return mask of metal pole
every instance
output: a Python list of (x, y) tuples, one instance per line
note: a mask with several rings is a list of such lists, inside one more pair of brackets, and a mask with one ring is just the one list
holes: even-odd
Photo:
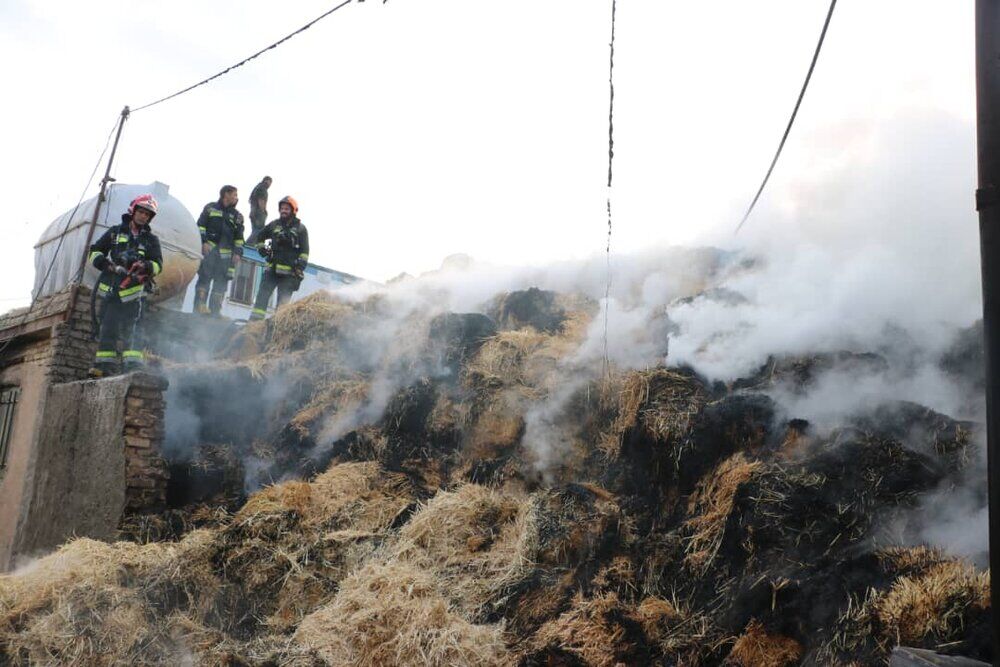
[(987, 451), (987, 471), (989, 494), (989, 535), (993, 653), (993, 664), (1000, 662), (1000, 612), (997, 608), (1000, 599), (1000, 471), (1000, 389), (997, 385), (1000, 380), (1000, 0), (976, 0), (977, 128), (979, 186), (976, 195), (980, 226), (986, 391)]
[[(119, 120), (116, 134), (103, 179), (95, 207), (92, 220), (89, 226), (83, 253), (77, 274), (82, 282), (89, 254), (89, 249), (92, 243), (102, 205), (106, 200), (106, 192), (108, 184), (114, 181), (110, 174), (125, 121), (129, 118), (130, 111), (129, 107), (125, 106), (122, 111)], [(72, 317), (74, 312), (78, 294), (77, 286), (74, 285), (66, 317)]]

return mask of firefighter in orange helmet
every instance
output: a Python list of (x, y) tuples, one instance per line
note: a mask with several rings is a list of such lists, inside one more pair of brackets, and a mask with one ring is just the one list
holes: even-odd
[(298, 289), (305, 274), (309, 253), (309, 243), (307, 229), (298, 218), (298, 204), (294, 198), (287, 196), (279, 201), (279, 218), (269, 223), (257, 236), (257, 249), (266, 260), (267, 266), (251, 315), (250, 320), (263, 319), (266, 315), (268, 304), (273, 292), (277, 289), (277, 308), (290, 300), (292, 293)]

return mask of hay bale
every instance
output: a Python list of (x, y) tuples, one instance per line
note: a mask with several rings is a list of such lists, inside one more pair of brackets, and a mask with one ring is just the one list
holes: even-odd
[(210, 609), (220, 584), (210, 565), (216, 550), (215, 532), (204, 530), (192, 533), (179, 543), (138, 545), (126, 542), (108, 544), (82, 538), (64, 545), (60, 550), (0, 579), (0, 645), (11, 663), (102, 665), (148, 663), (168, 664), (178, 661), (187, 650), (171, 639), (160, 618), (177, 610), (199, 616)]
[(696, 379), (688, 375), (663, 368), (631, 372), (620, 382), (618, 415), (611, 428), (612, 438), (601, 447), (609, 458), (615, 458), (620, 451), (621, 443), (626, 435), (637, 431), (656, 442), (667, 444), (676, 451), (675, 458), (679, 458), (681, 451), (690, 444), (689, 440), (696, 417), (708, 401), (707, 391)]
[(504, 644), (500, 625), (474, 625), (451, 608), (438, 580), (419, 566), (391, 561), (387, 563), (370, 563), (343, 581), (339, 592), (332, 602), (304, 618), (293, 636), (293, 642), (311, 651), (328, 664), (334, 666), (429, 665), (512, 665), (513, 661)]
[(685, 565), (701, 573), (710, 566), (720, 548), (725, 527), (733, 508), (735, 496), (740, 485), (748, 481), (763, 465), (760, 461), (750, 460), (741, 452), (724, 461), (713, 471), (703, 478), (690, 498), (687, 512), (694, 516), (683, 523), (683, 528), (688, 534), (685, 561)]
[(544, 624), (531, 639), (531, 649), (544, 654), (552, 647), (557, 647), (578, 657), (587, 664), (596, 667), (610, 667), (621, 664), (651, 664), (653, 655), (633, 610), (613, 592), (587, 598), (581, 592), (575, 595), (569, 609), (557, 618)]
[(768, 463), (737, 489), (733, 504), (733, 534), (725, 538), (727, 557), (742, 564), (747, 557), (751, 565), (783, 561), (789, 564), (811, 563), (834, 554), (849, 552), (852, 546), (869, 538), (874, 524), (880, 514), (912, 506), (917, 493), (931, 489), (942, 479), (943, 469), (932, 464), (928, 457), (908, 449), (898, 441), (864, 437), (830, 443), (800, 463), (792, 465)]
[(429, 322), (428, 331), (429, 352), (436, 363), (452, 372), (457, 371), (463, 362), (473, 356), (487, 339), (496, 334), (496, 326), (490, 318), (478, 313), (445, 313), (435, 317)]
[(343, 327), (347, 326), (357, 312), (352, 305), (340, 301), (328, 291), (318, 291), (304, 298), (285, 305), (278, 309), (271, 321), (271, 333), (267, 348), (270, 354), (304, 349), (312, 344), (329, 340), (336, 337)]
[(931, 641), (941, 644), (961, 639), (971, 614), (982, 613), (990, 608), (990, 578), (988, 572), (978, 572), (972, 565), (959, 561), (947, 561), (932, 566), (923, 573), (915, 576), (905, 576), (896, 580), (889, 591), (874, 602), (872, 611), (884, 630), (886, 638), (900, 645), (921, 646)]
[(896, 547), (875, 554), (889, 583), (868, 589), (864, 594), (851, 598), (834, 626), (830, 639), (819, 648), (818, 657), (831, 663), (858, 660), (865, 664), (887, 661), (893, 648), (901, 644), (938, 650), (947, 647), (948, 651), (979, 659), (990, 659), (990, 624), (989, 573), (977, 571), (971, 564), (945, 557), (941, 552), (923, 547), (906, 548)]
[(239, 584), (251, 609), (273, 630), (286, 631), (292, 629), (301, 618), (329, 600), (340, 582), (381, 544), (401, 515), (408, 511), (416, 499), (416, 491), (404, 474), (386, 472), (377, 462), (337, 464), (311, 482), (291, 481), (269, 487), (253, 495), (237, 514), (224, 534), (226, 548), (222, 560), (230, 579)]
[(712, 653), (717, 642), (710, 621), (704, 614), (693, 611), (686, 605), (676, 600), (670, 601), (657, 597), (645, 597), (630, 615), (639, 622), (649, 643), (656, 646), (667, 664), (686, 665), (695, 665), (704, 664), (705, 659)]
[(911, 547), (891, 547), (875, 552), (885, 573), (894, 579), (903, 576), (921, 575), (932, 567), (951, 560), (941, 550), (925, 546), (920, 545)]
[(734, 665), (740, 667), (785, 667), (798, 663), (802, 656), (803, 650), (800, 643), (789, 637), (769, 633), (761, 623), (754, 618), (747, 626), (743, 633), (736, 641), (726, 661), (726, 665)]
[(509, 454), (518, 445), (525, 430), (525, 421), (523, 411), (517, 408), (517, 396), (513, 396), (506, 392), (502, 392), (479, 413), (475, 416), (465, 435), (465, 452), (471, 460), (480, 460)]
[(485, 341), (476, 354), (470, 359), (465, 368), (468, 383), (477, 388), (505, 387), (527, 383), (524, 367), (525, 361), (534, 353), (539, 350), (546, 341), (547, 337), (533, 329), (521, 329), (521, 330), (501, 332)]
[(265, 351), (267, 340), (267, 323), (263, 321), (251, 321), (237, 331), (218, 353), (218, 358), (230, 360), (236, 362), (245, 361), (256, 357)]
[(546, 567), (585, 569), (609, 556), (617, 548), (627, 548), (633, 539), (630, 522), (623, 514), (611, 495), (604, 490), (591, 485), (569, 484), (561, 488), (536, 494), (537, 518), (539, 529), (538, 561)]
[(367, 379), (359, 375), (350, 375), (343, 377), (338, 374), (323, 381), (313, 394), (308, 403), (290, 419), (287, 426), (296, 431), (301, 438), (311, 437), (317, 423), (322, 419), (327, 422), (331, 420), (344, 419), (346, 415), (357, 411), (368, 397), (369, 383)]
[(450, 602), (469, 618), (475, 620), (490, 616), (504, 605), (513, 590), (533, 569), (538, 542), (537, 507), (528, 497), (502, 494), (474, 484), (466, 484), (451, 492), (440, 492), (418, 511), (400, 531), (399, 539), (392, 549), (392, 558), (427, 572), (432, 572), (447, 592)]
[(535, 400), (557, 387), (565, 379), (560, 365), (577, 350), (586, 337), (594, 313), (582, 308), (569, 312), (563, 326), (556, 332), (546, 333), (531, 327), (501, 331), (484, 342), (477, 352), (466, 363), (464, 369), (464, 380), (466, 385), (480, 396), (504, 388), (516, 388), (522, 391), (526, 399)]
[(37, 615), (27, 622), (22, 630), (7, 641), (9, 655), (32, 664), (78, 664), (101, 665), (130, 664), (153, 661), (162, 662), (172, 653), (148, 617), (144, 603), (128, 591), (117, 588), (88, 588), (80, 587), (73, 590), (74, 602), (86, 600), (86, 604), (78, 605), (64, 602), (55, 606), (52, 611)]
[(560, 330), (566, 317), (565, 310), (559, 305), (556, 293), (532, 287), (528, 289), (497, 295), (487, 311), (502, 329), (516, 329), (531, 327), (540, 332), (555, 333)]
[(407, 477), (400, 473), (387, 471), (375, 462), (345, 463), (334, 466), (311, 482), (312, 494), (304, 515), (304, 525), (329, 530), (350, 530), (375, 533), (388, 530), (402, 512), (414, 502), (415, 490)]

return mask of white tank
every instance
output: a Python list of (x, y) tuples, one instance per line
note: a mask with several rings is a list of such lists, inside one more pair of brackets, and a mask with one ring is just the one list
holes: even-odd
[[(174, 303), (179, 307), (189, 283), (196, 273), (201, 257), (200, 237), (194, 217), (182, 203), (169, 195), (169, 186), (158, 181), (148, 185), (114, 183), (109, 186), (107, 200), (102, 206), (91, 243), (95, 241), (111, 226), (119, 224), (131, 201), (140, 194), (152, 193), (158, 201), (158, 213), (152, 223), (152, 230), (160, 240), (163, 256), (163, 272), (155, 279), (158, 289), (154, 301)], [(87, 248), (87, 239), (97, 200), (96, 196), (82, 203), (70, 220), (72, 209), (61, 215), (49, 225), (35, 246), (35, 270), (34, 295), (41, 296), (60, 291), (73, 281)], [(88, 262), (82, 284), (92, 287), (99, 273)]]

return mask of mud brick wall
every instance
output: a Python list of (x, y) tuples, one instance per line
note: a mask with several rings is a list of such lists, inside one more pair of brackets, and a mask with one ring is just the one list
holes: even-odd
[(51, 383), (60, 383), (86, 379), (88, 370), (93, 363), (97, 342), (93, 339), (90, 309), (90, 290), (81, 287), (73, 313), (67, 320), (53, 327), (51, 358), (48, 373)]
[(44, 339), (40, 340), (34, 340), (25, 342), (17, 341), (10, 343), (5, 358), (0, 363), (12, 361), (15, 363), (36, 364), (48, 364), (52, 357), (52, 347), (50, 339)]
[(126, 498), (124, 515), (138, 514), (159, 511), (165, 507), (167, 483), (169, 478), (168, 466), (160, 454), (164, 436), (165, 401), (164, 392), (167, 387), (167, 381), (163, 377), (142, 373), (132, 375), (132, 381), (127, 393), (124, 423), (124, 431), (126, 462)]

